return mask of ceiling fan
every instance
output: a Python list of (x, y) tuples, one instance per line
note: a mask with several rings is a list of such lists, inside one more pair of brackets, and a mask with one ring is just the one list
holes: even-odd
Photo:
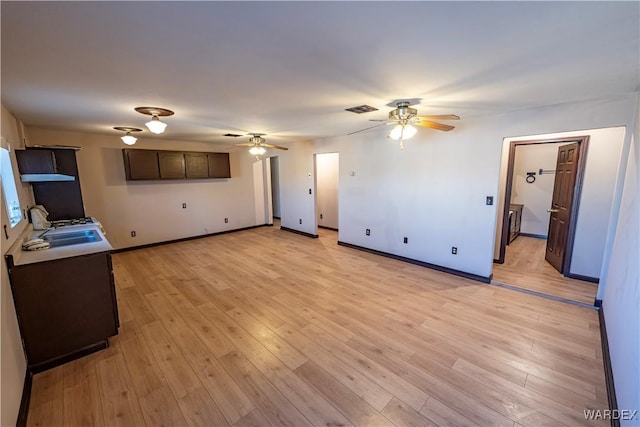
[(414, 125), (430, 128), (443, 131), (449, 131), (455, 128), (455, 126), (439, 123), (432, 120), (459, 120), (460, 117), (452, 114), (448, 115), (437, 115), (417, 116), (417, 109), (410, 107), (410, 102), (406, 101), (400, 101), (395, 104), (397, 108), (389, 112), (389, 119), (385, 120), (369, 120), (382, 123), (347, 134), (350, 135), (378, 127), (384, 125), (395, 125), (387, 137), (400, 141), (400, 147), (403, 148), (403, 140), (411, 138), (416, 134), (417, 130)]
[(247, 147), (251, 147), (249, 150), (250, 154), (255, 155), (257, 158), (265, 153), (267, 148), (271, 148), (281, 150), (288, 150), (287, 147), (280, 146), (272, 144), (267, 144), (265, 140), (262, 136), (266, 134), (260, 133), (249, 133), (251, 136), (248, 143), (244, 143), (234, 144), (234, 146)]

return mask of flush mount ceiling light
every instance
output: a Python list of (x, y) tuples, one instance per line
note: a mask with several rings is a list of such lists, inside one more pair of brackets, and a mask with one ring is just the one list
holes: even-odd
[(132, 135), (131, 136), (131, 132), (140, 132), (143, 130), (142, 129), (130, 127), (121, 127), (117, 126), (119, 127), (114, 127), (115, 130), (126, 132), (126, 134), (125, 135), (121, 137), (121, 139), (125, 144), (130, 145), (134, 145), (138, 139)]
[(170, 116), (174, 114), (174, 112), (170, 110), (158, 107), (136, 107), (135, 111), (140, 112), (139, 113), (152, 116), (150, 121), (145, 124), (150, 131), (155, 134), (159, 134), (163, 133), (167, 125), (158, 118), (161, 116)]

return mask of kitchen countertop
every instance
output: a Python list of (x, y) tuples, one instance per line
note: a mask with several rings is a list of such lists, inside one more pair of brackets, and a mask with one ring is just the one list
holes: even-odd
[(89, 230), (95, 230), (103, 240), (99, 241), (52, 248), (36, 251), (26, 251), (22, 249), (22, 244), (44, 232), (44, 230), (33, 230), (31, 223), (7, 252), (6, 256), (12, 258), (11, 262), (16, 266), (60, 259), (102, 252), (108, 252), (114, 250), (106, 238), (99, 225), (95, 224), (88, 224), (57, 228), (46, 233), (48, 235), (62, 234), (70, 232)]

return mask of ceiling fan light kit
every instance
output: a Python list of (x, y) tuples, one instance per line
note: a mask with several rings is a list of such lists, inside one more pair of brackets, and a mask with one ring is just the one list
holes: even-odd
[(452, 126), (432, 121), (435, 120), (458, 120), (461, 118), (456, 115), (441, 115), (417, 116), (417, 109), (410, 107), (410, 101), (400, 101), (396, 103), (396, 108), (388, 113), (389, 120), (381, 120), (373, 119), (369, 121), (382, 122), (376, 125), (347, 134), (350, 135), (378, 127), (384, 125), (395, 125), (389, 133), (388, 138), (400, 141), (400, 148), (403, 149), (403, 140), (412, 138), (418, 132), (414, 125), (444, 131), (449, 131), (455, 128)]
[(395, 140), (408, 139), (412, 138), (417, 133), (417, 129), (413, 126), (409, 124), (404, 125), (402, 124), (397, 124), (390, 132), (388, 137)]
[(249, 153), (256, 156), (260, 156), (266, 153), (266, 149), (264, 147), (260, 146), (254, 146), (249, 149)]
[(267, 144), (265, 140), (262, 136), (266, 134), (258, 133), (249, 133), (251, 136), (248, 143), (244, 143), (234, 144), (234, 146), (246, 147), (250, 147), (248, 152), (252, 155), (256, 156), (256, 159), (259, 159), (262, 155), (266, 153), (266, 148), (271, 148), (281, 150), (288, 150), (287, 147), (280, 146), (272, 144)]

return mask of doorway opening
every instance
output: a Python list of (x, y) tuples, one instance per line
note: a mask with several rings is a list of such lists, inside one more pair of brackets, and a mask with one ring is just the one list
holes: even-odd
[(519, 141), (511, 141), (509, 148), (503, 216), (501, 227), (499, 255), (495, 262), (493, 279), (496, 284), (511, 285), (533, 292), (592, 305), (597, 291), (597, 284), (579, 279), (592, 279), (571, 274), (571, 266), (578, 213), (587, 155), (589, 136), (576, 137)]
[(280, 185), (279, 156), (274, 156), (269, 158), (270, 171), (270, 175), (271, 189), (270, 188), (271, 201), (272, 217), (274, 221), (281, 221), (281, 206)]
[(271, 165), (269, 159), (259, 159), (253, 163), (254, 206), (255, 212), (255, 221), (256, 225), (273, 225), (272, 202)]
[(337, 232), (339, 228), (339, 211), (338, 198), (339, 176), (339, 153), (323, 153), (315, 155), (316, 186), (315, 211), (318, 228), (332, 231), (335, 233), (323, 233), (334, 235), (337, 241)]

